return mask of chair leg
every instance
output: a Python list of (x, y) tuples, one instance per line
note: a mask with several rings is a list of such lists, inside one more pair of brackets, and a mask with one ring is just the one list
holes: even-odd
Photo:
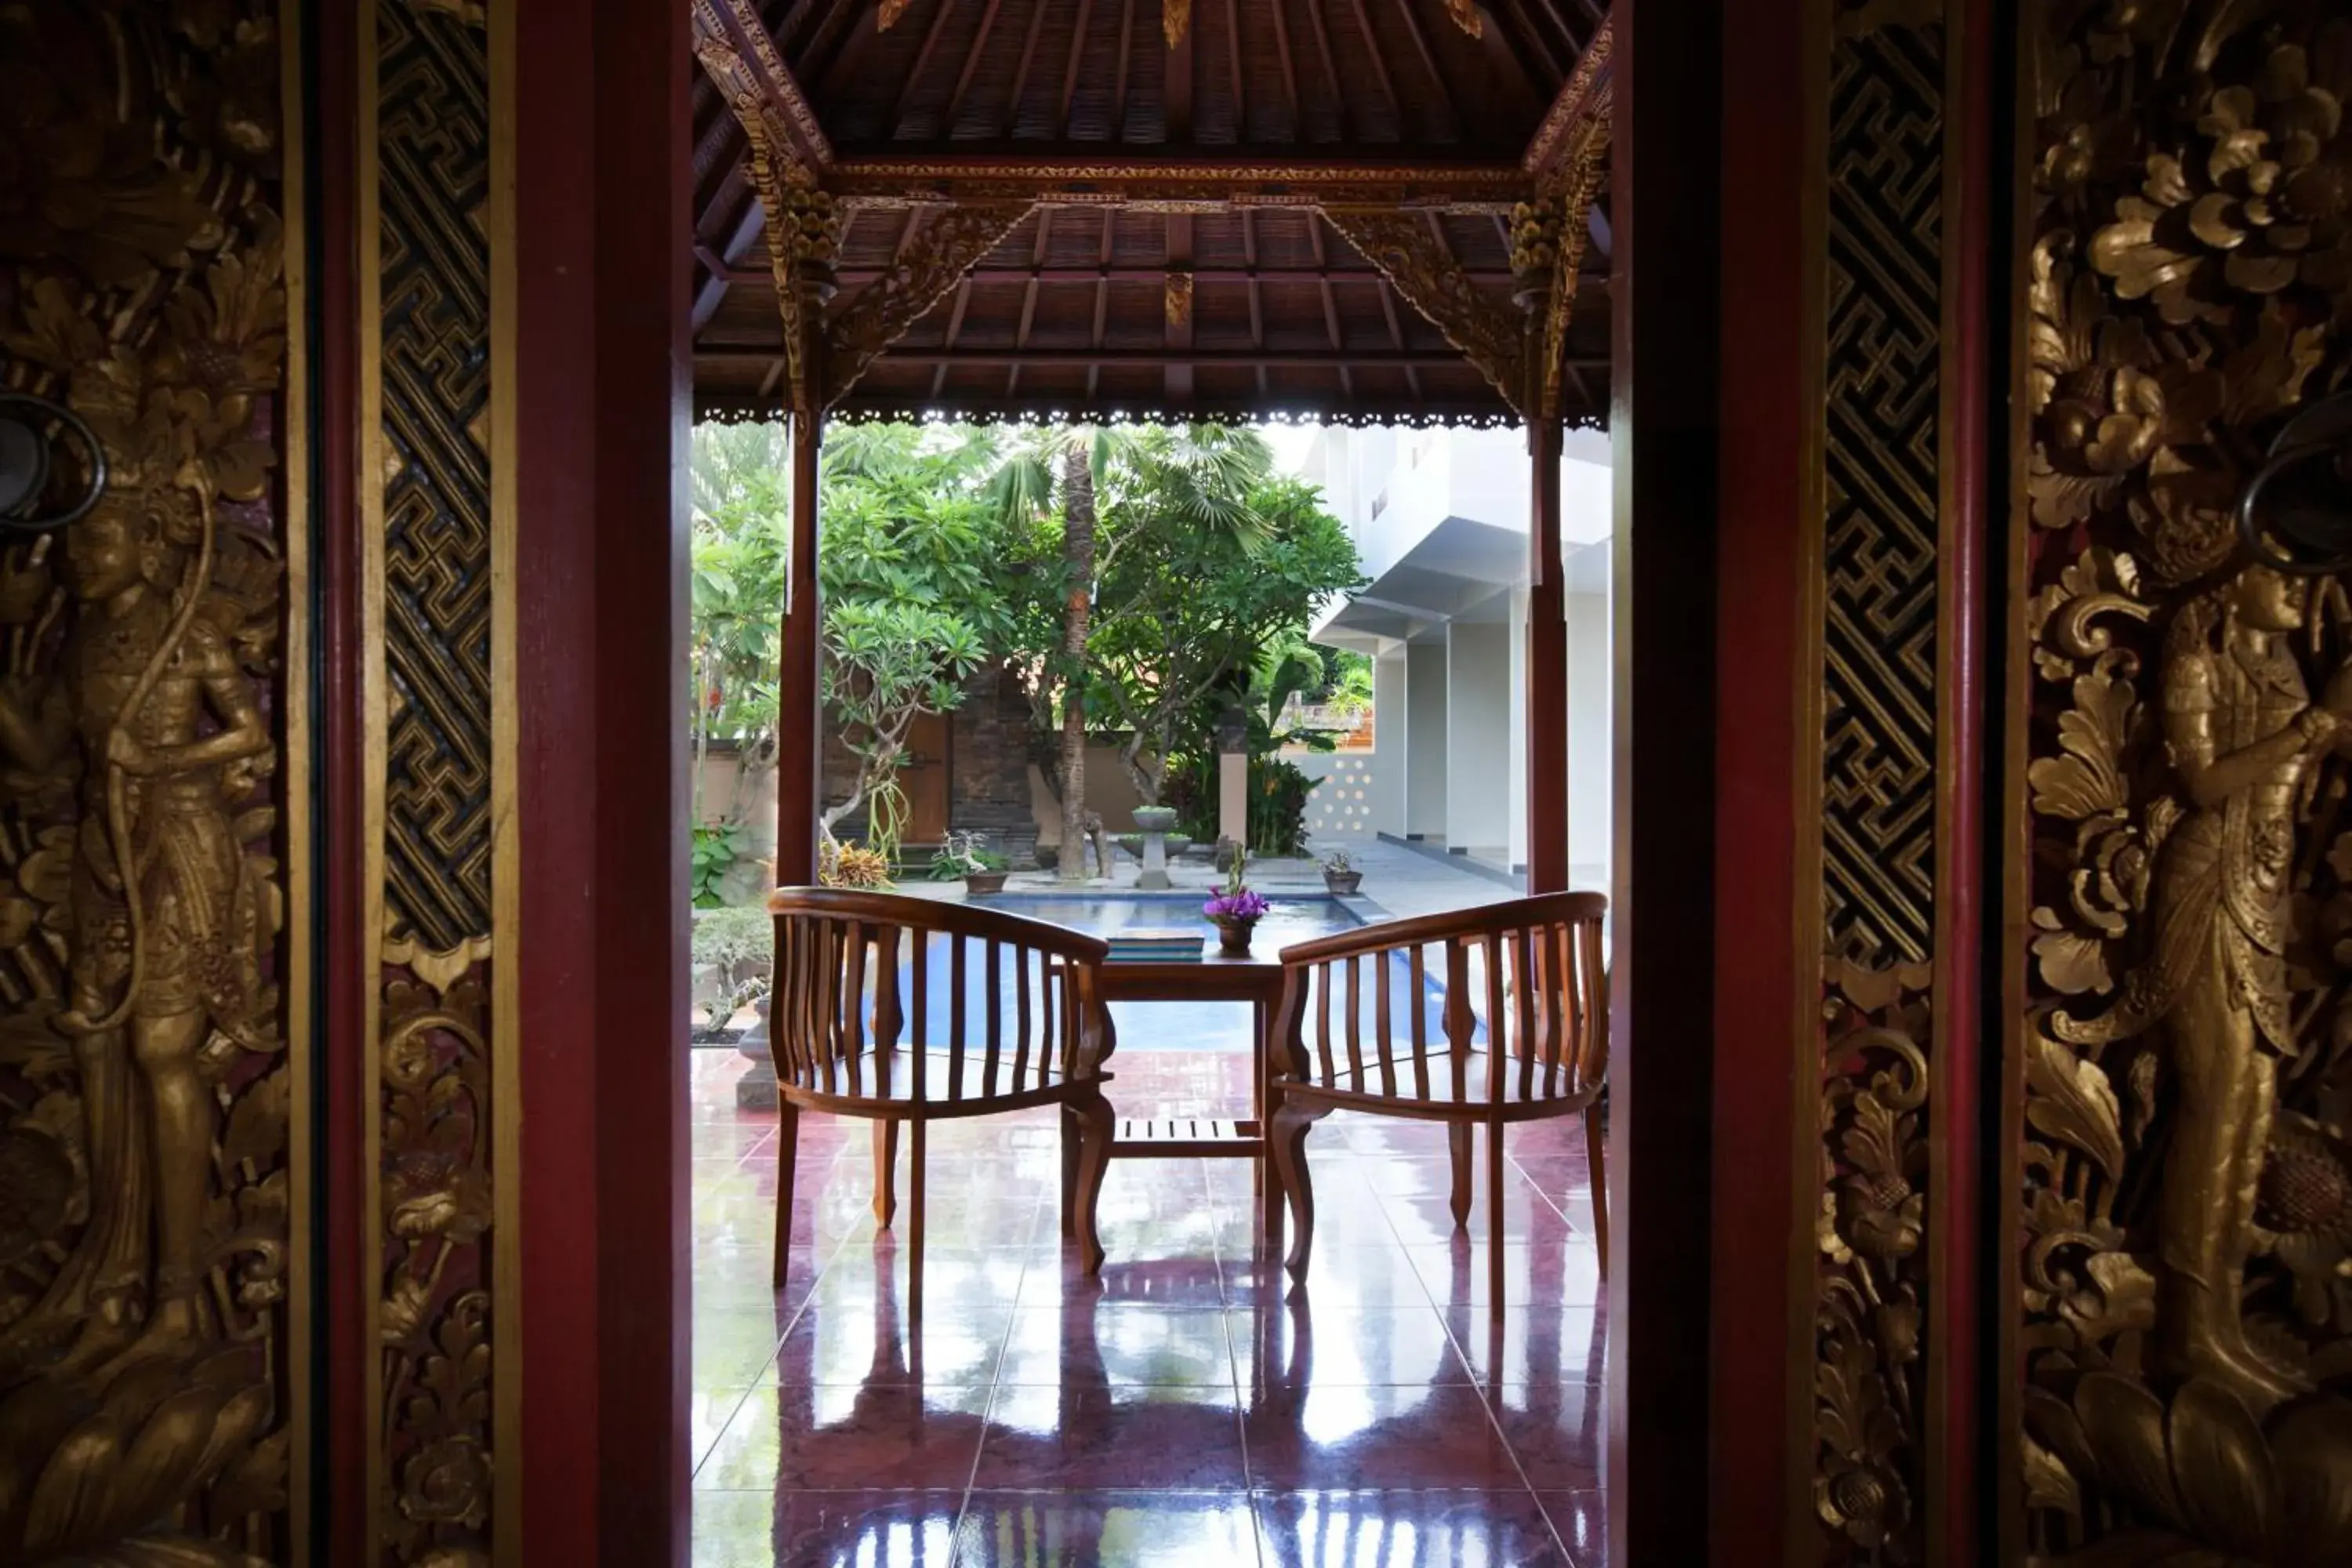
[(910, 1123), (909, 1171), (911, 1210), (909, 1257), (909, 1325), (919, 1331), (921, 1321), (924, 1294), (924, 1270), (927, 1121), (918, 1116)]
[(780, 1290), (785, 1286), (790, 1253), (800, 1109), (788, 1100), (779, 1101), (778, 1183), (772, 1280), (774, 1288)]
[(878, 1118), (873, 1124), (872, 1136), (875, 1172), (873, 1210), (878, 1228), (887, 1229), (892, 1225), (897, 1206), (896, 1173), (899, 1127), (897, 1121)]
[(1296, 1231), (1286, 1265), (1294, 1277), (1303, 1277), (1311, 1251), (1314, 1208), (1312, 1190), (1305, 1156), (1306, 1138), (1317, 1115), (1278, 1100), (1272, 1119), (1270, 1133), (1279, 1182), (1288, 1198)]
[(1061, 1186), (1060, 1191), (1062, 1238), (1066, 1241), (1076, 1237), (1083, 1125), (1077, 1111), (1072, 1105), (1064, 1104), (1060, 1118)]
[(1596, 1237), (1600, 1278), (1607, 1279), (1610, 1256), (1605, 1131), (1601, 1105), (1596, 1100), (1584, 1112), (1584, 1128)]
[(1498, 1121), (1488, 1122), (1486, 1138), (1489, 1194), (1489, 1287), (1491, 1316), (1498, 1321), (1504, 1315), (1505, 1278), (1505, 1229), (1504, 1221), (1506, 1169), (1503, 1124)]
[(1447, 1128), (1451, 1158), (1451, 1210), (1457, 1229), (1466, 1225), (1472, 1206), (1472, 1128), (1469, 1123), (1450, 1123)]
[(1071, 1214), (1084, 1277), (1097, 1278), (1106, 1256), (1097, 1229), (1098, 1201), (1116, 1131), (1114, 1114), (1108, 1101), (1097, 1093), (1069, 1107), (1070, 1119), (1076, 1123), (1079, 1135), (1079, 1162)]

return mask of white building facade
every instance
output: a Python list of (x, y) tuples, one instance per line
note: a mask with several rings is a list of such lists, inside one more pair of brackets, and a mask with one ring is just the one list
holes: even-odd
[[(1321, 850), (1378, 836), (1458, 857), (1492, 872), (1524, 876), (1528, 843), (1524, 743), (1529, 506), (1525, 437), (1517, 430), (1324, 429), (1301, 466), (1354, 538), (1368, 587), (1321, 607), (1314, 640), (1370, 656), (1375, 668), (1373, 751), (1294, 758), (1308, 773), (1327, 776), (1309, 802), (1308, 826)], [(1565, 440), (1561, 484), (1568, 653), (1569, 823), (1571, 887), (1606, 889), (1609, 873), (1612, 687), (1608, 590), (1612, 501), (1607, 437), (1579, 430)]]

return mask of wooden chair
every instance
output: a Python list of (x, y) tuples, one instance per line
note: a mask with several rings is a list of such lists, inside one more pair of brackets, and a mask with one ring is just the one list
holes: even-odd
[(895, 895), (794, 887), (770, 895), (776, 940), (771, 1023), (782, 1125), (774, 1278), (782, 1287), (789, 1252), (797, 1122), (803, 1109), (874, 1121), (877, 1223), (888, 1228), (896, 1211), (895, 1168), (898, 1125), (910, 1128), (909, 1314), (920, 1319), (928, 1128), (930, 1122), (1058, 1104), (1064, 1110), (1064, 1233), (1078, 1239), (1085, 1273), (1097, 1274), (1103, 1257), (1094, 1216), (1115, 1126), (1100, 1088), (1114, 1039), (1097, 981), (1105, 942), (1054, 924), (961, 904)]
[[(1466, 1223), (1471, 1202), (1471, 1129), (1486, 1128), (1492, 1310), (1499, 1317), (1503, 1296), (1504, 1128), (1509, 1124), (1583, 1114), (1602, 1269), (1608, 1252), (1603, 1138), (1598, 1102), (1607, 1067), (1608, 1032), (1601, 935), (1606, 899), (1598, 893), (1564, 893), (1380, 925), (1289, 946), (1283, 951), (1284, 987), (1274, 1024), (1271, 1135), (1275, 1163), (1297, 1226), (1287, 1267), (1302, 1275), (1312, 1246), (1313, 1200), (1304, 1145), (1312, 1122), (1338, 1109), (1446, 1122), (1453, 1163), (1451, 1205), (1457, 1226)], [(1444, 972), (1442, 1005), (1430, 990), (1437, 968)]]

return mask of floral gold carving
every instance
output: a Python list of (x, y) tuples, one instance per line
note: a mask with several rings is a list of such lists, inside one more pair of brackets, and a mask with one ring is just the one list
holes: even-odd
[(880, 277), (863, 288), (824, 324), (828, 405), (854, 386), (875, 359), (935, 305), (1034, 207), (1032, 200), (964, 201), (910, 219), (920, 226)]
[(1534, 338), (1539, 380), (1533, 395), (1541, 417), (1558, 417), (1560, 382), (1589, 231), (1590, 210), (1605, 179), (1610, 124), (1608, 93), (1604, 90), (1592, 118), (1579, 124), (1558, 174), (1539, 181), (1537, 197), (1514, 208), (1510, 219), (1510, 260), (1518, 304), (1534, 314)]
[(1514, 408), (1526, 415), (1524, 322), (1517, 311), (1484, 293), (1432, 227), (1429, 215), (1408, 210), (1325, 204), (1321, 210), (1333, 227), (1375, 267), (1396, 290), (1480, 371)]
[(1824, 1165), (1816, 1232), (1819, 1253), (1814, 1325), (1814, 1507), (1822, 1526), (1845, 1538), (1850, 1549), (1892, 1562), (1906, 1561), (1916, 1510), (1917, 1445), (1924, 1410), (1920, 1372), (1927, 1271), (1921, 1247), (1926, 1219), (1927, 1059), (1923, 1045), (1930, 1031), (1933, 966), (1923, 963), (1877, 970), (1833, 958), (1825, 965), (1823, 1068), (1820, 1116)]
[(1189, 326), (1192, 317), (1194, 289), (1194, 277), (1189, 270), (1175, 270), (1166, 276), (1164, 289), (1164, 315), (1166, 322), (1171, 329)]
[(1191, 17), (1192, 0), (1161, 0), (1163, 37), (1168, 47), (1173, 49), (1181, 46), (1188, 30)]
[(1473, 38), (1479, 38), (1484, 37), (1484, 21), (1476, 0), (1445, 0), (1445, 7), (1449, 16), (1462, 32)]
[(2351, 22), (2331, 6), (2030, 6), (2034, 172), (2027, 290), (2026, 631), (2033, 696), (2026, 778), (2034, 866), (2022, 965), (2028, 1007), (2011, 1053), (2021, 1111), (2012, 1332), (2024, 1379), (2009, 1483), (2028, 1550), (2049, 1563), (2324, 1563), (2352, 1559), (2352, 612), (2337, 575), (2293, 575), (2251, 560), (2239, 537), (2239, 506), (2285, 421), (2352, 379)]
[(61, 531), (0, 549), (0, 1553), (11, 1564), (255, 1564), (287, 1546), (295, 1201), (278, 965), (287, 877), (273, 849), (279, 804), (283, 537), (274, 474), (288, 327), (277, 185), (278, 46), (272, 8), (246, 3), (184, 6), (131, 20), (85, 5), (37, 3), (0, 8), (0, 79), (16, 111), (0, 166), (0, 379), (71, 408), (105, 447), (109, 478), (97, 507)]
[(746, 63), (724, 36), (715, 14), (697, 6), (695, 53), (737, 116), (747, 139), (749, 173), (765, 217), (767, 246), (782, 324), (789, 406), (803, 413), (815, 408), (823, 306), (832, 292), (833, 265), (844, 216), (832, 195), (819, 185), (816, 172), (795, 153), (793, 143)]

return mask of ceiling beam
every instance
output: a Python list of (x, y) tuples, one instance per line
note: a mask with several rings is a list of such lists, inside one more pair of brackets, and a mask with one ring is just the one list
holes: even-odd
[(1562, 160), (1574, 139), (1570, 133), (1587, 118), (1608, 115), (1611, 97), (1612, 32), (1605, 21), (1580, 54), (1576, 64), (1538, 126), (1520, 159), (1522, 169), (1530, 174), (1547, 173)]
[[(1102, 266), (1061, 264), (1038, 267), (976, 267), (967, 277), (975, 283), (1072, 285), (1103, 282), (1159, 282), (1165, 269), (1145, 266)], [(1381, 273), (1367, 265), (1339, 267), (1196, 267), (1192, 270), (1197, 285), (1223, 285), (1335, 282), (1343, 285), (1383, 285)], [(719, 270), (729, 282), (763, 284), (773, 280), (767, 268), (728, 264)], [(835, 279), (845, 286), (871, 281), (886, 269), (872, 266), (837, 268)], [(1462, 268), (1463, 276), (1482, 283), (1507, 283), (1516, 276), (1507, 268)], [(1591, 288), (1606, 280), (1605, 268), (1585, 268), (1581, 275), (1583, 287)], [(696, 247), (696, 258), (708, 268), (717, 258), (708, 246)], [(1254, 217), (1252, 208), (1242, 211), (1245, 225)], [(1245, 239), (1245, 261), (1255, 242)]]
[(1126, 156), (1090, 147), (1076, 150), (1020, 150), (1012, 154), (866, 154), (838, 158), (824, 181), (835, 196), (851, 201), (894, 203), (1016, 197), (1059, 205), (1119, 205), (1139, 203), (1195, 202), (1208, 207), (1251, 205), (1304, 207), (1329, 202), (1504, 212), (1533, 193), (1533, 180), (1517, 162), (1374, 162), (1327, 157), (1290, 163), (1248, 159), (1173, 159)]
[(698, 332), (714, 317), (730, 283), (737, 281), (772, 281), (768, 274), (737, 270), (735, 264), (765, 226), (765, 212), (756, 193), (747, 190), (742, 211), (713, 258), (722, 265), (709, 268), (709, 274), (697, 289), (690, 315), (691, 329)]
[(1174, 41), (1169, 43), (1163, 84), (1166, 142), (1172, 145), (1186, 146), (1192, 142), (1194, 97), (1195, 41), (1199, 29), (1196, 25), (1186, 26)]
[[(893, 345), (872, 363), (927, 367), (945, 363), (954, 367), (1165, 367), (1177, 364), (1197, 367), (1336, 368), (1344, 373), (1349, 368), (1472, 367), (1462, 354), (1451, 349), (1403, 350), (1383, 347), (1351, 348), (1337, 353), (1270, 344), (1261, 348), (1195, 350), (1181, 353), (1163, 351), (1087, 347), (1034, 347), (1024, 350), (976, 347), (967, 343), (953, 350)], [(766, 363), (781, 351), (774, 345), (703, 345), (692, 356), (698, 362), (712, 364)], [(1575, 368), (1600, 370), (1608, 366), (1605, 356), (1568, 361)]]

